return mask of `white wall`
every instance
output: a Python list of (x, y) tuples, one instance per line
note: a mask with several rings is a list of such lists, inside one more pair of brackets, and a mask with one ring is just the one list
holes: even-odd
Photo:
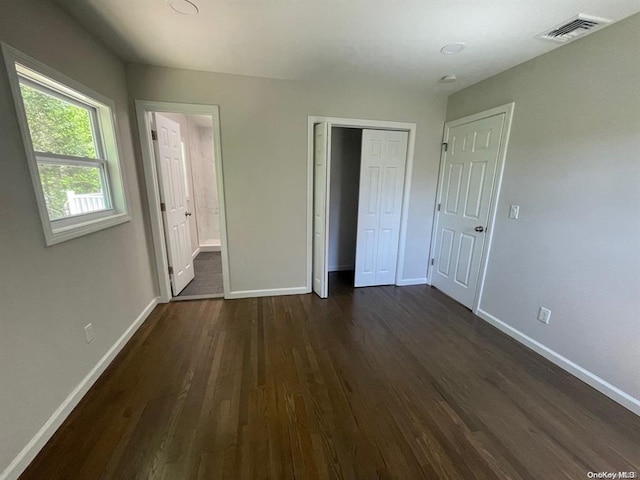
[[(52, 3), (38, 0), (3, 0), (0, 9), (0, 39), (115, 101), (117, 124), (132, 218), (131, 222), (46, 248), (3, 59), (0, 70), (0, 149), (2, 160), (0, 179), (0, 399), (0, 473), (8, 466), (76, 387), (156, 296), (155, 275), (151, 267), (150, 242), (145, 228), (131, 138), (125, 73), (121, 62)], [(90, 345), (85, 342), (83, 327), (89, 322), (93, 322), (96, 338)]]
[(333, 127), (331, 137), (331, 161), (330, 184), (328, 268), (329, 271), (346, 270), (354, 270), (357, 234), (358, 199), (359, 191), (361, 153), (362, 129), (357, 129)]
[[(447, 114), (449, 121), (515, 100), (515, 112), (484, 294), (480, 308), (492, 316), (561, 355), (632, 397), (640, 400), (640, 208), (640, 14), (450, 96)], [(535, 319), (540, 305), (552, 309), (551, 323), (546, 326)], [(510, 203), (520, 205), (520, 219), (516, 221), (507, 218)]]
[(287, 289), (304, 288), (307, 282), (307, 116), (313, 115), (415, 122), (418, 126), (408, 222), (407, 253), (404, 264), (404, 279), (425, 280), (426, 274), (446, 98), (392, 85), (374, 85), (316, 84), (128, 64), (126, 68), (131, 98), (142, 100), (220, 105), (221, 114), (222, 160), (226, 199), (231, 291), (261, 291), (280, 288)]
[(198, 126), (192, 124), (191, 135), (194, 152), (192, 156), (192, 168), (195, 210), (197, 222), (199, 247), (220, 246), (220, 223), (213, 142), (213, 128)]

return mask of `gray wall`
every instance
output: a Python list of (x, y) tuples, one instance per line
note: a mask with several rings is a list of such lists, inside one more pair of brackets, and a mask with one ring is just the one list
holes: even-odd
[[(449, 98), (447, 118), (451, 120), (513, 101), (516, 105), (485, 288), (480, 308), (636, 398), (640, 398), (640, 253), (640, 15), (626, 20), (455, 94)], [(546, 326), (535, 319), (540, 305), (552, 309), (551, 323)], [(520, 205), (520, 220), (507, 219), (510, 204)]]
[(405, 279), (426, 278), (426, 273), (446, 98), (428, 96), (423, 92), (385, 86), (316, 84), (128, 64), (126, 68), (131, 99), (172, 102), (216, 104), (220, 106), (222, 155), (226, 201), (231, 291), (239, 291), (304, 287), (307, 281), (307, 116), (318, 115), (413, 122), (418, 124), (413, 178), (408, 219), (409, 223), (404, 275)]
[[(0, 40), (30, 55), (115, 101), (120, 144), (133, 221), (51, 247), (46, 247), (3, 60), (0, 70), (0, 147), (2, 166), (0, 177), (0, 342), (0, 470), (1, 473), (156, 295), (143, 219), (129, 123), (126, 82), (123, 64), (50, 2), (35, 0), (3, 0), (0, 18)], [(93, 322), (96, 338), (90, 345), (85, 342), (83, 327), (89, 322)]]
[(360, 172), (361, 157), (362, 129), (333, 127), (331, 137), (330, 205), (329, 210), (329, 234), (328, 267), (329, 271), (353, 269), (355, 265)]

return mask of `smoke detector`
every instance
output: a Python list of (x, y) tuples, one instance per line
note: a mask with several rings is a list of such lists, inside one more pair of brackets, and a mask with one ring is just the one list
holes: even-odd
[(462, 51), (465, 47), (465, 43), (461, 42), (455, 42), (457, 43), (453, 43), (445, 45), (440, 49), (441, 53), (447, 55), (451, 55), (456, 54)]
[(173, 11), (179, 14), (184, 15), (194, 15), (198, 13), (199, 9), (197, 5), (193, 2), (189, 0), (167, 0), (167, 4), (170, 6)]
[(457, 80), (457, 76), (454, 74), (448, 74), (450, 75), (446, 75), (440, 78), (440, 82), (443, 83), (455, 83)]
[(548, 31), (536, 36), (536, 38), (540, 39), (553, 41), (557, 43), (566, 43), (589, 34), (604, 27), (612, 22), (611, 20), (584, 14), (578, 14), (578, 15), (554, 27)]

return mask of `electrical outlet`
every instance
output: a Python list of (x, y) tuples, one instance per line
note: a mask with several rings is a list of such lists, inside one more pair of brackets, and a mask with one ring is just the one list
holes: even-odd
[(549, 324), (551, 314), (551, 310), (548, 309), (540, 306), (537, 318), (540, 322), (547, 324)]
[(512, 219), (518, 219), (519, 215), (519, 206), (517, 205), (511, 205), (510, 207), (509, 214), (509, 218)]
[(88, 323), (84, 328), (87, 343), (91, 343), (95, 337), (95, 335), (92, 323)]

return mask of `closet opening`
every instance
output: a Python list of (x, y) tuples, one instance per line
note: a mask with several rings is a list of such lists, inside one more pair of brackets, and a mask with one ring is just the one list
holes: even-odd
[(331, 132), (331, 166), (329, 182), (329, 217), (327, 266), (329, 274), (336, 274), (343, 271), (344, 280), (352, 283), (355, 269), (360, 175), (362, 139), (362, 128), (332, 127)]
[(402, 284), (408, 203), (413, 159), (416, 125), (411, 123), (317, 117), (308, 117), (308, 147), (309, 169), (308, 234), (310, 239), (308, 252), (309, 288), (322, 298), (328, 297), (328, 272), (353, 272), (352, 285), (359, 287)]

